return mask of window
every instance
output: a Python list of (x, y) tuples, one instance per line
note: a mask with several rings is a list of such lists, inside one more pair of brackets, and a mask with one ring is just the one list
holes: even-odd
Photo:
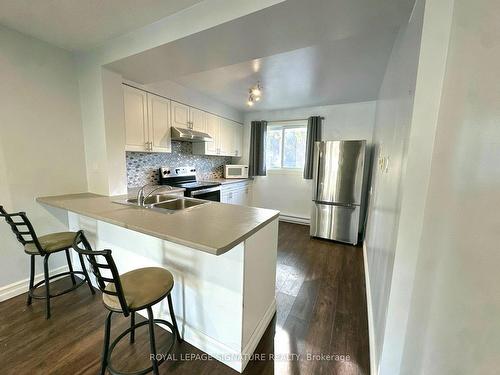
[(307, 126), (303, 123), (298, 123), (274, 124), (270, 123), (267, 128), (266, 149), (266, 167), (269, 169), (302, 169), (304, 165), (307, 133)]

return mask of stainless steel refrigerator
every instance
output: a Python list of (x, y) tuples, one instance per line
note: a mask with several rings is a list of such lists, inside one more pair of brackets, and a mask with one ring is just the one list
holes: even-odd
[(363, 222), (364, 212), (364, 201), (363, 196), (365, 188), (366, 140), (353, 140), (351, 141), (332, 141), (316, 142), (314, 152), (313, 187), (313, 197), (310, 232), (311, 236), (334, 240), (353, 244), (357, 244)]

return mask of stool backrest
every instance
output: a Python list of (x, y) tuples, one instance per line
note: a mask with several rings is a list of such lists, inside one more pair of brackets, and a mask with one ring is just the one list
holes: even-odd
[(27, 217), (25, 212), (18, 212), (9, 214), (0, 204), (0, 217), (4, 217), (6, 221), (10, 226), (12, 231), (15, 235), (18, 240), (23, 246), (29, 243), (34, 243), (38, 250), (40, 254), (44, 255), (45, 253), (38, 239), (34, 229), (31, 223)]
[[(111, 254), (111, 250), (107, 249), (99, 251), (94, 251), (81, 229), (75, 238), (73, 245), (73, 249), (86, 257), (91, 266), (92, 272), (96, 278), (98, 286), (102, 293), (105, 294), (117, 297), (124, 315), (128, 316), (130, 312), (124, 295), (119, 274), (115, 263)], [(106, 289), (110, 284), (113, 284), (114, 290)], [(83, 244), (83, 249), (78, 245)]]

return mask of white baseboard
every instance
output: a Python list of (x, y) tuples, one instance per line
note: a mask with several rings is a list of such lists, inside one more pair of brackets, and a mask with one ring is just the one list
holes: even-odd
[(374, 333), (374, 323), (372, 302), (371, 295), (371, 286), (370, 282), (368, 264), (367, 258), (367, 254), (366, 242), (363, 243), (363, 254), (364, 266), (365, 284), (367, 304), (368, 323), (369, 339), (369, 347), (370, 369), (370, 375), (378, 375), (378, 369), (376, 357), (376, 345)]
[(281, 221), (287, 222), (304, 225), (310, 225), (310, 219), (308, 218), (300, 217), (291, 215), (283, 214), (281, 212), (279, 219)]
[[(9, 284), (0, 288), (0, 302), (4, 301), (17, 296), (23, 294), (27, 292), (29, 287), (29, 278), (28, 278)], [(69, 271), (68, 265), (66, 265), (53, 269), (49, 271), (50, 275), (53, 275), (57, 273), (65, 272)], [(35, 275), (34, 283), (40, 282), (44, 276), (43, 272)]]

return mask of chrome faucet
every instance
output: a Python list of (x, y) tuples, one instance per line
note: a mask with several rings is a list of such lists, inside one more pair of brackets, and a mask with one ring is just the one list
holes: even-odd
[[(137, 193), (137, 203), (140, 207), (144, 207), (145, 205), (144, 203), (147, 198), (154, 192), (160, 189), (168, 190), (172, 190), (174, 189), (170, 186), (166, 185), (160, 185), (146, 184), (140, 188)], [(144, 195), (144, 191), (147, 186), (156, 186), (146, 195)]]

